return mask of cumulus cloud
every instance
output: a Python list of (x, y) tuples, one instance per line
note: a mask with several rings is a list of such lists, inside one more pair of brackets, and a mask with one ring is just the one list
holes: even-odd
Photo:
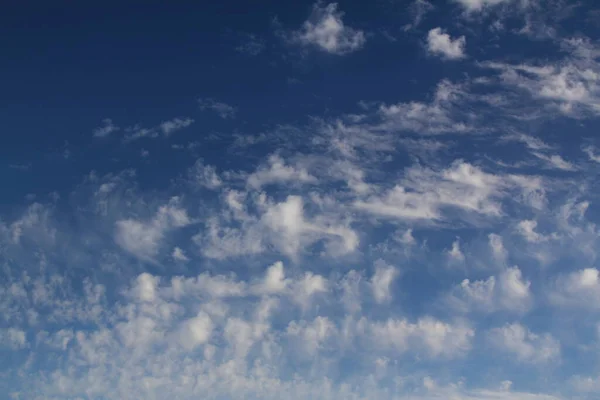
[(427, 38), (427, 49), (430, 54), (439, 56), (449, 60), (457, 60), (465, 57), (466, 38), (463, 36), (453, 39), (439, 27), (437, 27), (429, 31)]
[(492, 313), (502, 310), (521, 313), (529, 310), (532, 300), (532, 295), (530, 290), (531, 282), (524, 279), (521, 271), (517, 266), (503, 270), (498, 276), (492, 276), (485, 280), (471, 281), (465, 278), (449, 295), (443, 302), (459, 312), (471, 312)]
[(525, 327), (517, 323), (513, 323), (499, 328), (492, 329), (488, 334), (488, 338), (491, 344), (503, 351), (509, 352), (517, 358), (520, 362), (537, 364), (540, 363), (545, 363), (556, 360), (560, 357), (560, 343), (551, 335), (546, 333), (542, 334), (535, 334)]
[(168, 231), (186, 226), (192, 222), (186, 210), (180, 207), (178, 197), (173, 197), (167, 205), (161, 206), (154, 217), (149, 221), (140, 221), (133, 219), (124, 219), (116, 222), (115, 241), (122, 248), (138, 258), (147, 261), (153, 261), (158, 254), (161, 245), (164, 238)]
[(467, 326), (459, 324), (454, 325), (433, 319), (429, 317), (425, 317), (414, 323), (404, 320), (390, 319), (381, 323), (374, 323), (370, 328), (377, 345), (385, 350), (391, 350), (403, 353), (412, 348), (420, 350), (430, 357), (455, 357), (463, 355), (470, 350), (471, 341), (475, 334), (474, 330)]
[(328, 53), (338, 55), (342, 55), (354, 52), (362, 48), (366, 41), (365, 35), (363, 31), (354, 29), (345, 25), (342, 19), (344, 14), (339, 11), (337, 3), (331, 3), (325, 6), (320, 3), (316, 3), (313, 7), (312, 14), (309, 19), (305, 21), (301, 29), (291, 33), (289, 39), (293, 43), (297, 43), (304, 46), (313, 46)]
[(570, 307), (597, 308), (600, 300), (600, 272), (595, 268), (584, 268), (559, 277), (558, 277), (552, 290), (549, 294), (550, 301), (560, 306)]
[(398, 273), (397, 269), (392, 266), (386, 264), (380, 260), (375, 266), (375, 272), (371, 281), (373, 295), (377, 303), (383, 303), (388, 302), (392, 299), (391, 286)]

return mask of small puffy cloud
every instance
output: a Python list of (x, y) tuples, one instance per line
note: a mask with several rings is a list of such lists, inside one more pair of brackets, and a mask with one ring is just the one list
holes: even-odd
[(23, 330), (16, 328), (4, 328), (0, 329), (0, 349), (5, 348), (12, 350), (17, 350), (22, 349), (27, 347), (27, 339), (26, 334)]
[(305, 310), (309, 307), (312, 297), (320, 293), (326, 293), (329, 289), (329, 285), (327, 279), (326, 279), (320, 275), (316, 275), (308, 271), (302, 278), (292, 283), (292, 287), (291, 288), (294, 301), (298, 304)]
[(215, 167), (211, 165), (205, 165), (202, 159), (198, 159), (194, 164), (188, 171), (188, 178), (190, 182), (193, 186), (207, 188), (207, 189), (216, 190), (222, 186), (223, 182), (218, 173)]
[(370, 282), (375, 301), (380, 304), (389, 302), (392, 299), (391, 286), (394, 280), (398, 275), (398, 271), (395, 267), (388, 265), (380, 259), (375, 265), (375, 272)]
[(493, 346), (502, 351), (510, 353), (516, 357), (518, 361), (526, 363), (537, 364), (541, 364), (556, 360), (561, 356), (560, 344), (551, 334), (535, 334), (525, 327), (517, 323), (513, 323), (499, 328), (494, 328), (488, 332), (488, 339)]
[(428, 317), (423, 317), (413, 324), (406, 320), (390, 319), (384, 322), (371, 324), (370, 331), (377, 346), (403, 353), (411, 349), (422, 350), (431, 357), (446, 357), (450, 358), (463, 355), (471, 349), (471, 341), (475, 334), (474, 330), (467, 326), (459, 323), (455, 324), (450, 324)]
[(305, 22), (300, 30), (291, 33), (290, 38), (291, 42), (300, 44), (304, 46), (314, 46), (330, 54), (343, 55), (356, 51), (363, 47), (366, 41), (365, 35), (363, 31), (354, 29), (345, 25), (342, 19), (343, 13), (338, 11), (338, 7), (337, 3), (331, 3), (324, 7), (320, 3), (316, 3), (313, 7), (313, 11), (311, 17)]
[(177, 261), (185, 262), (189, 261), (189, 259), (186, 255), (184, 251), (179, 247), (175, 247), (173, 250), (172, 254), (172, 258)]
[(194, 123), (194, 119), (188, 118), (176, 117), (174, 119), (162, 122), (159, 126), (161, 131), (165, 136), (169, 136), (175, 132), (185, 128), (189, 126)]
[(238, 110), (234, 107), (225, 103), (217, 101), (211, 98), (198, 98), (198, 104), (201, 111), (210, 110), (216, 113), (223, 119), (234, 119)]
[(506, 262), (507, 256), (508, 256), (507, 251), (503, 243), (502, 237), (496, 234), (492, 233), (488, 235), (488, 242), (493, 256), (495, 260), (502, 263)]
[(440, 56), (443, 58), (450, 60), (457, 60), (465, 57), (466, 38), (463, 35), (455, 39), (452, 39), (449, 34), (445, 33), (442, 29), (438, 27), (429, 31), (427, 38), (427, 49), (430, 54)]
[(174, 196), (167, 205), (161, 206), (153, 219), (149, 221), (140, 221), (132, 219), (127, 219), (116, 221), (115, 242), (122, 248), (142, 260), (153, 262), (158, 253), (163, 240), (167, 232), (171, 230), (183, 227), (191, 223), (187, 211), (179, 206), (179, 199)]
[(285, 278), (285, 273), (283, 264), (280, 260), (272, 265), (268, 268), (263, 281), (254, 289), (261, 294), (271, 294), (280, 293), (284, 291), (287, 287), (290, 281)]
[(131, 292), (136, 300), (143, 302), (149, 302), (151, 303), (155, 301), (157, 297), (157, 291), (159, 282), (159, 278), (156, 277), (148, 273), (142, 273), (137, 277), (131, 290)]
[(321, 242), (325, 243), (325, 254), (332, 256), (351, 253), (359, 246), (358, 234), (343, 221), (338, 221), (337, 217), (329, 219), (327, 214), (319, 215), (312, 217), (306, 215), (305, 208), (305, 203), (302, 197), (293, 195), (287, 197), (284, 201), (276, 202), (269, 201), (264, 197), (260, 197), (257, 205), (260, 209), (260, 215), (247, 215), (239, 192), (229, 191), (224, 199), (235, 218), (240, 218), (241, 226), (231, 227), (229, 218), (212, 218), (207, 222), (208, 228), (205, 232), (194, 237), (195, 242), (206, 257), (222, 259), (243, 255), (263, 253), (268, 246), (291, 258), (296, 259), (300, 253), (304, 252), (314, 244)]
[(100, 138), (109, 136), (110, 134), (119, 130), (120, 128), (114, 124), (112, 120), (108, 118), (107, 118), (103, 120), (102, 121), (102, 126), (98, 127), (99, 128), (94, 129), (93, 134), (94, 137), (98, 137)]
[(556, 278), (555, 285), (549, 295), (550, 302), (560, 306), (575, 307), (581, 307), (585, 309), (596, 309), (600, 308), (600, 271), (595, 268), (585, 268)]
[(191, 350), (202, 344), (206, 343), (209, 339), (212, 333), (214, 325), (209, 315), (202, 310), (198, 315), (183, 322), (179, 334), (179, 343), (188, 350)]
[(514, 0), (453, 0), (457, 3), (464, 7), (467, 12), (476, 12), (484, 10), (485, 8), (494, 6), (513, 1)]
[(287, 165), (285, 161), (279, 155), (271, 155), (268, 159), (267, 164), (260, 167), (254, 172), (247, 177), (247, 184), (254, 189), (260, 189), (264, 186), (271, 184), (300, 183), (316, 183), (319, 181), (313, 176), (302, 166)]
[(517, 266), (503, 270), (498, 276), (492, 276), (485, 280), (471, 281), (465, 278), (445, 299), (444, 303), (459, 312), (470, 312), (491, 313), (503, 310), (520, 313), (529, 310), (532, 300), (532, 296), (530, 290), (531, 283), (523, 278), (521, 270)]
[(457, 262), (464, 262), (465, 258), (465, 257), (460, 247), (460, 242), (457, 238), (452, 244), (452, 245), (451, 249), (447, 251), (447, 255), (450, 259), (451, 260)]
[(294, 338), (299, 345), (300, 349), (309, 357), (314, 357), (326, 341), (336, 333), (336, 326), (326, 317), (318, 316), (313, 321), (300, 323), (293, 321), (287, 326), (286, 334)]
[(531, 243), (538, 243), (547, 240), (547, 237), (535, 231), (537, 227), (537, 222), (533, 220), (522, 220), (517, 224), (516, 231), (524, 238)]

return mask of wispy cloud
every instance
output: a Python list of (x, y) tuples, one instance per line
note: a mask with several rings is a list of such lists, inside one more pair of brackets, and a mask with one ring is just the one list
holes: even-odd
[(217, 113), (221, 118), (226, 119), (230, 119), (235, 118), (237, 112), (237, 108), (222, 102), (217, 101), (211, 98), (202, 98), (198, 100), (199, 109), (203, 110), (211, 110)]
[(100, 137), (100, 138), (109, 136), (111, 134), (120, 130), (120, 128), (114, 124), (112, 120), (108, 118), (102, 120), (102, 126), (95, 129), (94, 128), (93, 135), (95, 137)]

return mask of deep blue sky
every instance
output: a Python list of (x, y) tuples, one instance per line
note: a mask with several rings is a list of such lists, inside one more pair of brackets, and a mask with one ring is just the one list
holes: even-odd
[(403, 399), (534, 400), (595, 399), (600, 391), (600, 278), (596, 250), (600, 242), (598, 196), (600, 105), (600, 9), (593, 1), (545, 0), (378, 0), (370, 2), (194, 1), (15, 2), (4, 5), (0, 14), (0, 183), (0, 399), (166, 399)]

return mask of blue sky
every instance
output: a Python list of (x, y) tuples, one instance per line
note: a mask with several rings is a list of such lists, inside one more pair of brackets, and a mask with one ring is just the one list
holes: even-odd
[(600, 277), (596, 256), (600, 237), (598, 203), (600, 88), (600, 8), (592, 1), (542, 0), (380, 0), (372, 2), (217, 2), (106, 1), (100, 4), (32, 2), (7, 6), (0, 17), (3, 134), (0, 138), (0, 176), (3, 186), (0, 213), (0, 399), (288, 399), (527, 400), (594, 399), (600, 396)]

